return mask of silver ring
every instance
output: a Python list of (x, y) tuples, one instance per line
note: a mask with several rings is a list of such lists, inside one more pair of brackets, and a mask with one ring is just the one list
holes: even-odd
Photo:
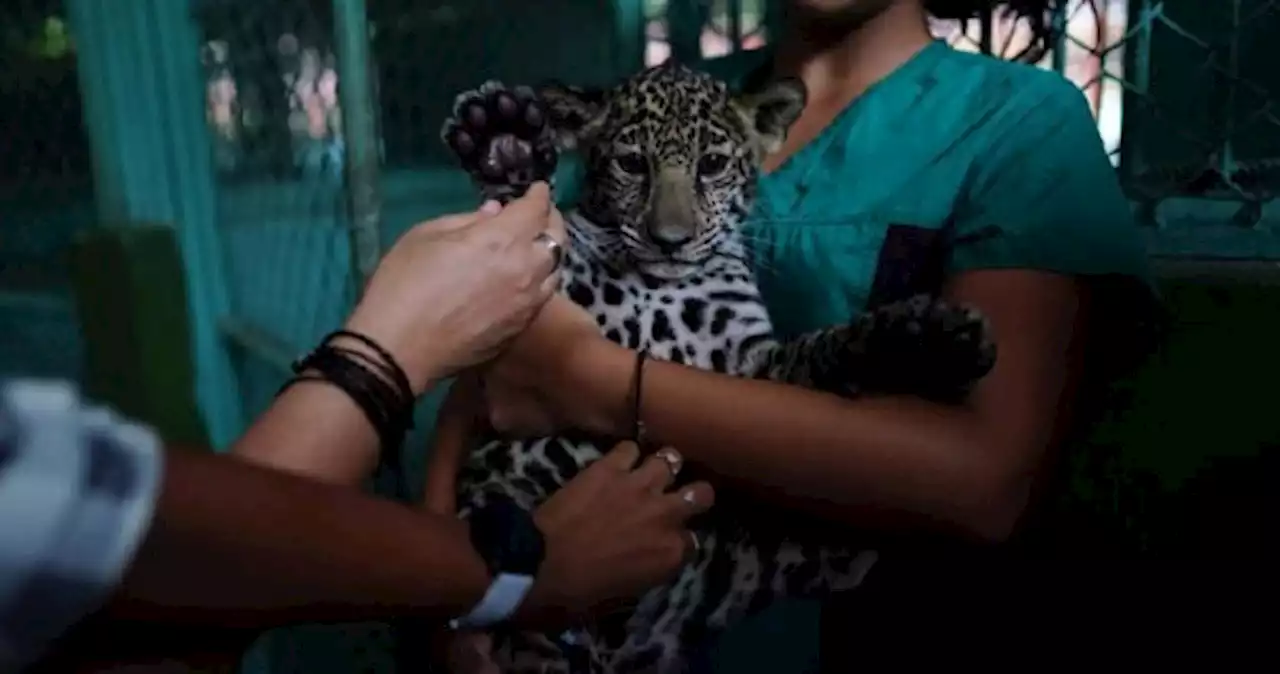
[(534, 242), (540, 244), (545, 247), (552, 256), (553, 264), (553, 269), (559, 269), (562, 263), (564, 253), (563, 246), (546, 232), (540, 232), (534, 236)]
[(664, 448), (655, 452), (655, 456), (665, 462), (673, 478), (678, 476), (682, 466), (682, 458), (674, 449)]
[(697, 533), (693, 531), (689, 531), (688, 534), (692, 544), (694, 557), (698, 556), (702, 551), (702, 543), (700, 538)]

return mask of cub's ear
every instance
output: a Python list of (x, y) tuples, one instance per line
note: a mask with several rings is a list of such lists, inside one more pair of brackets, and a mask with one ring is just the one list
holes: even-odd
[(760, 90), (738, 94), (733, 98), (733, 105), (743, 117), (764, 153), (771, 153), (777, 150), (785, 140), (787, 131), (800, 115), (807, 101), (807, 91), (803, 82), (795, 78), (784, 78), (772, 82)]
[(555, 134), (558, 148), (562, 150), (571, 150), (591, 143), (602, 127), (608, 111), (607, 89), (585, 89), (554, 82), (540, 86), (538, 90), (539, 97), (547, 108), (550, 125)]

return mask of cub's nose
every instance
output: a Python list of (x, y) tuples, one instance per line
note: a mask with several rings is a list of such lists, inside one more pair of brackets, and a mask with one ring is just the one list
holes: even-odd
[(663, 254), (670, 255), (675, 253), (692, 240), (692, 233), (683, 229), (673, 229), (651, 228), (649, 234), (650, 239)]

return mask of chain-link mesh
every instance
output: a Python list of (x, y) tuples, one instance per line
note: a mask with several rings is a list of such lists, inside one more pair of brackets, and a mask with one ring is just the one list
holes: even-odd
[(1234, 0), (1212, 3), (1171, 0), (1140, 2), (1130, 33), (1141, 77), (1127, 82), (1132, 100), (1126, 125), (1126, 176), (1140, 199), (1157, 199), (1168, 193), (1238, 201), (1250, 206), (1237, 213), (1242, 219), (1235, 224), (1250, 226), (1257, 222), (1263, 202), (1273, 199), (1280, 184), (1280, 114), (1275, 107), (1280, 94), (1280, 77), (1273, 66), (1280, 54), (1274, 38), (1280, 28), (1280, 4), (1271, 0)]
[[(1118, 163), (1124, 98), (1124, 52), (1129, 0), (1071, 0), (1064, 3), (1047, 22), (1041, 16), (1024, 16), (1006, 8), (998, 8), (988, 15), (966, 21), (932, 21), (934, 33), (957, 49), (982, 53), (1058, 71), (1081, 88), (1090, 103), (1106, 147)], [(1046, 35), (1039, 32), (1044, 25), (1051, 29)]]
[[(223, 250), (231, 314), (222, 327), (233, 346), (242, 403), (249, 418), (262, 411), (287, 377), (290, 360), (340, 324), (354, 297), (343, 126), (331, 0), (282, 0), (266, 3), (249, 0), (197, 0), (193, 6), (203, 35), (200, 58), (205, 80), (206, 116), (217, 182), (217, 228)], [(390, 671), (385, 625), (355, 624), (282, 630), (268, 635), (258, 647), (272, 674), (292, 672), (339, 672)]]
[(235, 0), (197, 0), (195, 10), (204, 35), (200, 57), (205, 77), (206, 114), (217, 177), (218, 228), (225, 257), (232, 316), (223, 328), (238, 347), (241, 390), (248, 413), (259, 412), (287, 375), (287, 364), (293, 356), (339, 324), (353, 297), (348, 207), (344, 177), (344, 141), (330, 0), (285, 0), (269, 3)]
[[(1208, 3), (1195, 0), (1069, 0), (1060, 11), (1048, 50), (1029, 48), (1031, 33), (1026, 21), (998, 12), (985, 20), (937, 25), (938, 32), (955, 46), (1055, 68), (1084, 89), (1098, 119), (1099, 129), (1132, 198), (1141, 205), (1145, 224), (1165, 224), (1153, 207), (1165, 200), (1178, 197), (1197, 197), (1237, 203), (1241, 208), (1190, 216), (1200, 224), (1254, 226), (1262, 216), (1263, 204), (1273, 199), (1280, 184), (1280, 115), (1274, 106), (1280, 97), (1280, 78), (1275, 74), (1276, 46), (1264, 38), (1280, 29), (1280, 3), (1270, 0), (1226, 0)], [(1184, 202), (1179, 212), (1185, 215), (1194, 207)]]
[(81, 374), (81, 347), (70, 297), (66, 252), (76, 231), (92, 222), (93, 210), (89, 149), (83, 129), (75, 58), (61, 0), (10, 0), (0, 5), (0, 376), (14, 374), (77, 377)]

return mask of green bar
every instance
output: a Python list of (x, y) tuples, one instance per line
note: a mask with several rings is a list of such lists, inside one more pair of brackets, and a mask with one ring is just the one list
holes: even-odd
[(369, 47), (370, 33), (364, 0), (333, 0), (339, 79), (339, 96), (342, 112), (347, 190), (350, 201), (350, 221), (355, 290), (359, 294), (377, 266), (381, 253), (379, 231), (381, 208), (378, 182), (380, 162), (375, 107), (371, 77), (373, 72)]

